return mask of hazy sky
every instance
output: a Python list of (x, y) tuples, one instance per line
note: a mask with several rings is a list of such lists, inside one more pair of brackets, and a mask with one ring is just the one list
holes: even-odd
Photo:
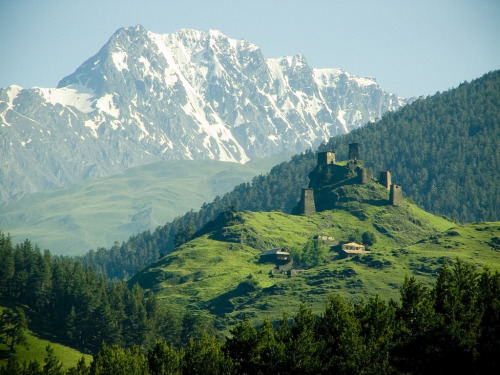
[(307, 0), (297, 1), (264, 0), (231, 1), (189, 0), (0, 0), (0, 87), (16, 84), (26, 88), (35, 86), (55, 88), (61, 78), (69, 74), (101, 48), (118, 28), (140, 25), (156, 33), (170, 33), (180, 28), (191, 28), (200, 30), (217, 29), (229, 37), (237, 39), (245, 39), (259, 46), (265, 57), (277, 57), (302, 53), (313, 68), (340, 68), (356, 75), (376, 78), (382, 88), (404, 97), (429, 95), (455, 87), (465, 80), (469, 81), (500, 67), (500, 0)]

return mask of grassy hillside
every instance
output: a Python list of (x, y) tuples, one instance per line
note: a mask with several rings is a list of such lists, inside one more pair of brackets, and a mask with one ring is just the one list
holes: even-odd
[[(46, 348), (49, 343), (54, 352), (54, 354), (63, 364), (62, 370), (66, 370), (76, 365), (79, 360), (84, 356), (87, 366), (92, 360), (92, 356), (84, 354), (76, 350), (66, 346), (37, 337), (33, 332), (26, 330), (25, 334), (27, 341), (27, 346), (16, 346), (16, 354), (19, 363), (28, 362), (35, 360), (42, 364), (47, 355)], [(0, 344), (0, 367), (6, 364), (9, 353), (8, 348), (5, 344)], [(0, 306), (0, 315), (5, 308), (1, 307)]]
[(133, 168), (115, 176), (88, 181), (58, 190), (32, 194), (9, 200), (0, 204), (0, 230), (11, 235), (15, 242), (22, 242), (26, 237), (57, 254), (75, 255), (100, 246), (109, 247), (116, 241), (120, 242), (139, 232), (153, 229), (192, 209), (197, 209), (204, 203), (232, 189), (235, 185), (251, 180), (253, 176), (266, 172), (275, 164), (284, 159), (284, 154), (271, 158), (249, 162), (245, 165), (211, 161), (166, 161)]
[[(361, 143), (361, 158), (377, 178), (380, 171), (390, 170), (393, 181), (402, 185), (404, 195), (412, 198), (420, 207), (439, 216), (445, 215), (455, 220), (470, 222), (499, 220), (500, 196), (497, 192), (500, 181), (500, 153), (498, 147), (500, 119), (500, 71), (496, 71), (447, 92), (418, 100), (394, 113), (388, 113), (379, 121), (342, 136), (332, 138), (328, 144), (320, 146), (319, 151), (335, 150), (338, 159), (346, 158), (348, 143)], [(308, 185), (308, 173), (315, 167), (316, 155), (312, 152), (306, 152), (274, 167), (268, 174), (254, 178), (251, 184), (240, 185), (219, 199), (205, 205), (197, 212), (189, 212), (158, 228), (152, 234), (142, 233), (134, 237), (117, 251), (110, 249), (98, 257), (88, 256), (86, 261), (96, 267), (106, 263), (106, 269), (127, 269), (127, 273), (108, 273), (109, 276), (121, 278), (136, 271), (143, 262), (157, 259), (155, 251), (165, 254), (173, 250), (178, 230), (193, 225), (196, 231), (221, 212), (235, 205), (239, 210), (260, 211), (279, 210), (290, 213), (296, 204), (302, 188)]]
[[(211, 224), (196, 237), (134, 277), (131, 281), (157, 293), (163, 306), (180, 311), (186, 308), (212, 315), (221, 327), (225, 327), (245, 315), (260, 323), (264, 317), (279, 318), (283, 312), (294, 313), (303, 299), (318, 312), (322, 310), (328, 294), (337, 292), (353, 300), (378, 294), (386, 298), (398, 298), (400, 287), (406, 275), (414, 275), (424, 283), (431, 284), (445, 259), (452, 262), (458, 257), (481, 266), (488, 266), (493, 270), (500, 270), (500, 252), (496, 243), (500, 234), (500, 223), (468, 224), (459, 225), (427, 213), (408, 201), (401, 207), (368, 204), (375, 188), (378, 194), (388, 194), (386, 190), (376, 184), (357, 188), (359, 199), (345, 202), (337, 209), (306, 216), (294, 216), (279, 212), (242, 212)], [(330, 261), (290, 277), (283, 275), (271, 275), (274, 264), (259, 262), (260, 254), (267, 249), (282, 247), (289, 250), (300, 249), (317, 234), (332, 236), (341, 241), (357, 238), (364, 232), (373, 232), (377, 241), (371, 248), (371, 254), (341, 260), (335, 247), (329, 253)]]

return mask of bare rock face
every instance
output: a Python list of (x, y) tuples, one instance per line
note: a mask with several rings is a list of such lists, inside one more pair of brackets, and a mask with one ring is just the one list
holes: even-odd
[(299, 152), (316, 145), (334, 135), (345, 133), (380, 117), (384, 112), (397, 109), (407, 103), (404, 99), (383, 91), (373, 79), (357, 77), (338, 69), (313, 69), (302, 55), (270, 59), (265, 58), (257, 46), (247, 41), (231, 39), (217, 31), (180, 30), (171, 34), (156, 34), (138, 27), (118, 30), (96, 55), (87, 60), (72, 74), (62, 79), (57, 88), (24, 88), (12, 86), (0, 90), (0, 199), (4, 200), (18, 193), (39, 191), (74, 183), (88, 178), (113, 174), (130, 167), (166, 159), (209, 159), (244, 163), (251, 159), (264, 157), (286, 151)]

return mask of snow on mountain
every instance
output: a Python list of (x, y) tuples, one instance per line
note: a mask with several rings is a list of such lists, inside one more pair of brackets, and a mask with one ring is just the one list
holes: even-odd
[(62, 79), (57, 88), (41, 88), (23, 89), (14, 85), (0, 91), (0, 139), (2, 162), (0, 169), (0, 198), (4, 199), (21, 192), (42, 190), (76, 182), (87, 178), (112, 174), (129, 167), (163, 159), (211, 159), (244, 163), (250, 159), (268, 156), (285, 151), (301, 151), (314, 146), (334, 135), (345, 133), (404, 105), (406, 101), (396, 95), (384, 92), (373, 79), (355, 76), (338, 69), (315, 69), (309, 66), (304, 56), (299, 55), (265, 59), (258, 47), (248, 41), (231, 39), (217, 30), (201, 31), (182, 29), (170, 34), (157, 34), (138, 27), (118, 30), (96, 55), (87, 60), (72, 74)]
[(71, 85), (66, 87), (53, 89), (49, 88), (38, 88), (45, 99), (53, 105), (58, 104), (65, 106), (70, 106), (74, 107), (79, 111), (83, 113), (91, 113), (96, 108), (92, 108), (92, 103), (94, 96), (93, 90), (88, 89), (84, 86), (78, 85)]

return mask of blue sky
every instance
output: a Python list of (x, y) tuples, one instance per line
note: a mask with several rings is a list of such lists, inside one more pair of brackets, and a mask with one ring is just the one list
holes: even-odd
[(0, 0), (0, 87), (16, 84), (26, 88), (35, 86), (55, 87), (61, 78), (69, 74), (101, 48), (118, 28), (140, 24), (154, 33), (170, 33), (180, 28), (192, 28), (200, 30), (217, 29), (231, 38), (247, 40), (259, 46), (265, 57), (277, 57), (302, 53), (310, 65), (317, 68), (340, 68), (356, 75), (373, 77), (386, 90), (404, 97), (429, 95), (455, 87), (465, 80), (469, 81), (500, 67), (500, 0), (305, 0), (301, 1), (261, 0), (236, 1), (150, 0), (133, 1), (125, 0)]

